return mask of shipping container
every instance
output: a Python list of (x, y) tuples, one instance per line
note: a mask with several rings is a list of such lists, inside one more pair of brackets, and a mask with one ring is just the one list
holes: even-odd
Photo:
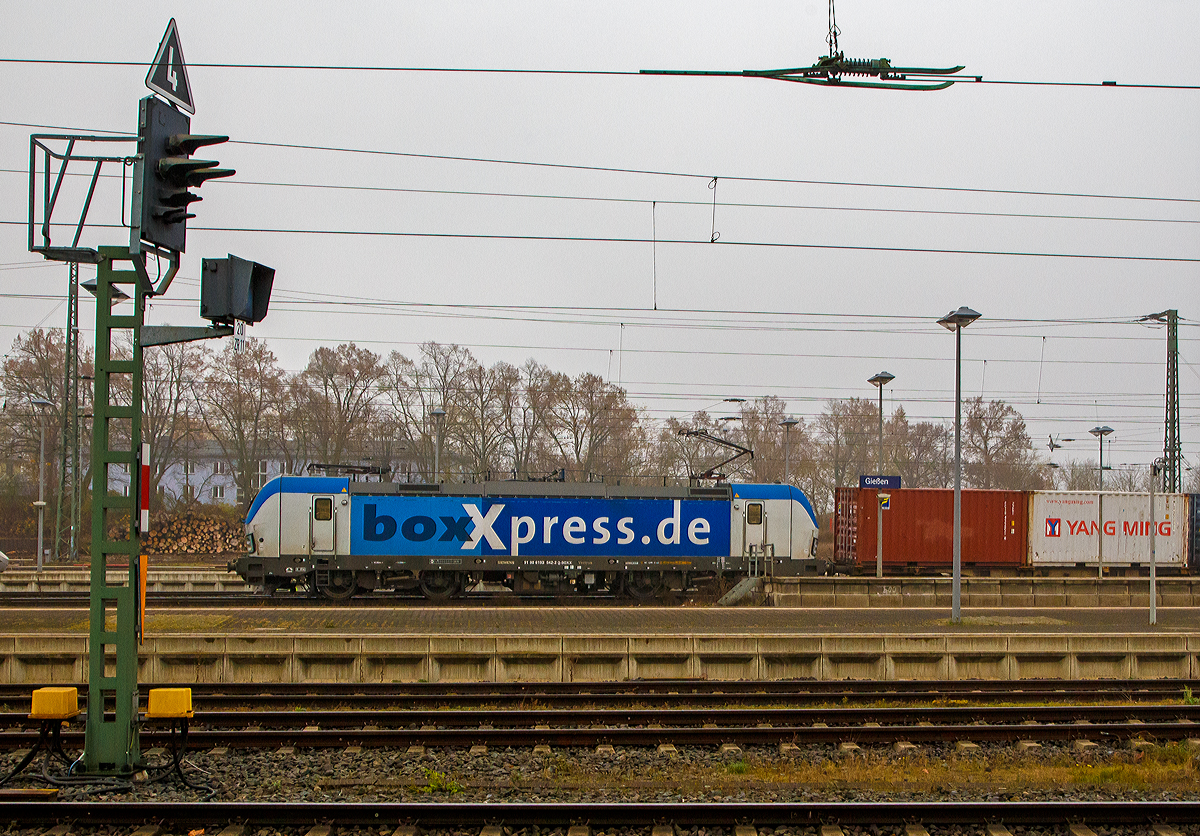
[[(1106, 566), (1140, 566), (1149, 564), (1151, 527), (1148, 493), (1087, 492), (1032, 492), (1030, 496), (1028, 564), (1033, 567), (1046, 566), (1095, 566), (1101, 562)], [(1181, 570), (1187, 566), (1190, 525), (1187, 496), (1183, 494), (1156, 494), (1155, 499), (1155, 561), (1159, 566)]]
[(840, 487), (835, 489), (835, 513), (832, 522), (832, 530), (834, 549), (834, 565), (852, 565), (856, 563), (857, 557), (856, 532), (857, 526), (857, 506), (859, 489), (855, 487)]
[[(890, 489), (890, 508), (883, 511), (883, 565), (888, 572), (922, 571), (951, 571), (953, 564), (953, 515), (954, 491), (947, 489)], [(962, 490), (962, 567), (978, 569), (1022, 567), (1026, 558), (1028, 512), (1026, 493), (1018, 491)], [(878, 498), (876, 489), (858, 489), (856, 497), (854, 533), (839, 531), (838, 537), (853, 543), (856, 564), (863, 570), (873, 569), (876, 561)]]
[(1190, 570), (1193, 574), (1200, 573), (1200, 494), (1190, 494), (1189, 499), (1189, 564)]

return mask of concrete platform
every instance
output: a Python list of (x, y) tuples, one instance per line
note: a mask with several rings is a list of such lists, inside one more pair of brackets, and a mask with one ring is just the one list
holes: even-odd
[[(950, 606), (951, 579), (947, 577), (926, 578), (908, 577), (887, 578), (833, 576), (769, 580), (765, 586), (766, 602), (769, 606), (798, 607), (896, 608)], [(1143, 607), (1148, 606), (1149, 578), (1033, 578), (1025, 577), (997, 578), (967, 577), (962, 579), (962, 604), (967, 607)], [(247, 592), (251, 589), (235, 574), (210, 568), (152, 568), (148, 573), (148, 591), (177, 593), (196, 592)], [(56, 568), (38, 572), (10, 569), (0, 574), (0, 592), (87, 592), (91, 578), (85, 570)], [(1167, 577), (1158, 579), (1158, 602), (1160, 606), (1200, 607), (1200, 577)], [(112, 572), (110, 582), (123, 583), (125, 572)]]
[[(257, 607), (214, 609), (148, 609), (146, 636), (297, 633), (343, 635), (442, 635), (485, 636), (498, 634), (641, 635), (677, 634), (719, 636), (842, 634), (899, 635), (1032, 634), (1099, 635), (1185, 633), (1200, 633), (1200, 608), (1158, 607), (1158, 625), (1150, 627), (1147, 609), (1125, 607), (993, 608), (963, 607), (963, 624), (952, 626), (948, 607), (860, 608), (692, 607), (572, 606), (351, 606)], [(87, 608), (0, 608), (0, 634), (87, 634)]]
[[(1012, 577), (994, 578), (972, 577), (962, 579), (961, 599), (963, 607), (1071, 607), (1149, 607), (1149, 577), (1108, 577), (1101, 579), (1094, 577), (1053, 578)], [(781, 607), (809, 607), (894, 608), (951, 606), (952, 580), (948, 577), (922, 578), (831, 577), (772, 579), (766, 586), (767, 603)], [(1159, 606), (1200, 607), (1200, 577), (1160, 577), (1157, 582), (1157, 602)]]
[[(142, 682), (616, 681), (641, 678), (770, 679), (865, 679), (1200, 678), (1200, 611), (1192, 608), (1160, 608), (1158, 626), (1149, 627), (1146, 610), (1125, 608), (964, 609), (963, 625), (950, 625), (948, 609), (608, 608), (533, 607), (489, 608), (331, 608), (150, 611), (141, 658)], [(86, 677), (88, 647), (86, 610), (0, 610), (0, 678), (12, 683), (80, 682)]]

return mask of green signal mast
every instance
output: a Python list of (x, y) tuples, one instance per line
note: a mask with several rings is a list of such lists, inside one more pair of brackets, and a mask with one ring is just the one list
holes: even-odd
[[(145, 84), (163, 99), (148, 96), (140, 101), (137, 137), (35, 134), (31, 136), (28, 229), (28, 248), (47, 259), (70, 263), (73, 281), (80, 263), (96, 264), (96, 281), (81, 284), (96, 295), (95, 389), (93, 402), (91, 538), (87, 716), (84, 752), (72, 771), (75, 781), (130, 777), (143, 768), (139, 739), (138, 649), (142, 638), (146, 566), (140, 540), (149, 530), (151, 450), (142, 437), (143, 351), (150, 346), (232, 335), (235, 321), (253, 323), (265, 318), (274, 274), (270, 268), (241, 259), (205, 259), (201, 277), (202, 315), (212, 326), (148, 326), (143, 323), (147, 299), (166, 293), (179, 268), (191, 206), (201, 198), (190, 191), (208, 180), (234, 175), (213, 161), (190, 158), (200, 148), (225, 142), (228, 137), (190, 134), (190, 114), (195, 112), (175, 20), (171, 20)], [(133, 166), (129, 242), (114, 246), (81, 247), (81, 237), (103, 165)], [(52, 217), (70, 163), (94, 163), (90, 185), (69, 247), (54, 243)], [(128, 496), (110, 493), (110, 474), (118, 468), (130, 475)], [(81, 150), (137, 142), (133, 154), (85, 153)], [(153, 280), (146, 263), (150, 255), (168, 266)]]

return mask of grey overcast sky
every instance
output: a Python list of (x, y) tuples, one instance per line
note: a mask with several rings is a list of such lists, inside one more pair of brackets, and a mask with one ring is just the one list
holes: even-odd
[[(415, 68), (634, 72), (649, 68), (735, 70), (806, 66), (826, 52), (827, 2), (339, 2), (7, 3), (0, 58), (98, 63), (0, 63), (5, 94), (0, 116), (0, 278), (5, 296), (0, 345), (33, 326), (63, 326), (67, 267), (41, 262), (25, 245), (30, 132), (133, 132), (147, 69), (169, 20), (176, 17), (196, 106), (192, 131), (232, 136), (212, 154), (239, 173), (203, 187), (179, 280), (151, 312), (152, 321), (196, 325), (199, 259), (231, 252), (277, 268), (271, 316), (252, 330), (294, 371), (318, 345), (351, 341), (384, 355), (395, 349), (413, 358), (425, 340), (466, 345), (482, 363), (538, 361), (571, 374), (590, 371), (620, 383), (655, 420), (702, 409), (729, 415), (724, 398), (778, 395), (797, 417), (814, 418), (828, 397), (875, 396), (866, 379), (883, 368), (896, 375), (886, 400), (915, 418), (945, 420), (953, 416), (953, 337), (934, 323), (946, 311), (968, 304), (984, 316), (964, 332), (964, 392), (1012, 402), (1044, 451), (1048, 433), (1077, 439), (1054, 457), (1093, 458), (1090, 426), (1110, 424), (1114, 464), (1145, 464), (1162, 451), (1165, 331), (1132, 322), (1147, 313), (1179, 308), (1184, 454), (1191, 466), (1200, 461), (1200, 90), (1095, 85), (1200, 85), (1200, 4), (1192, 0), (1015, 2), (839, 0), (840, 44), (847, 56), (934, 67), (961, 64), (984, 80), (1067, 84), (959, 84), (936, 93), (832, 89), (761, 79), (400, 71)], [(98, 187), (83, 244), (121, 244), (121, 178), (115, 175)], [(87, 178), (69, 178), (55, 220), (77, 215)], [(369, 67), (356, 70), (249, 68), (249, 64)]]

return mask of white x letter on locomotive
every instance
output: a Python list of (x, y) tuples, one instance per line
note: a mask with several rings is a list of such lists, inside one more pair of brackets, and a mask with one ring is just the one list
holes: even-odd
[(503, 542), (493, 529), (494, 524), (505, 506), (501, 504), (493, 505), (485, 516), (480, 513), (480, 509), (473, 504), (463, 503), (463, 507), (474, 523), (474, 527), (471, 533), (470, 539), (463, 543), (462, 550), (473, 549), (481, 539), (486, 538), (488, 545), (495, 549), (503, 551), (505, 547)]

